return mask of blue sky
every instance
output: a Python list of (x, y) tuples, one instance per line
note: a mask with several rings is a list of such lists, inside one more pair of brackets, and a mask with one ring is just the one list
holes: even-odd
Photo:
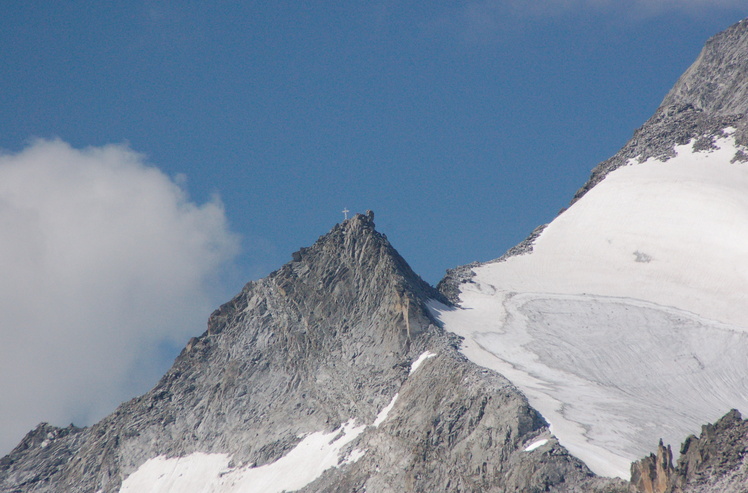
[(19, 150), (33, 137), (58, 137), (76, 147), (126, 142), (168, 175), (185, 174), (190, 195), (201, 203), (217, 192), (224, 203), (232, 228), (244, 237), (233, 289), (284, 264), (297, 247), (308, 245), (342, 218), (343, 206), (358, 212), (374, 209), (379, 227), (428, 282), (436, 283), (448, 267), (496, 257), (562, 208), (596, 163), (613, 154), (651, 114), (678, 76), (695, 59), (705, 39), (743, 17), (739, 8), (617, 8), (594, 2), (548, 2), (548, 11), (481, 2), (430, 2), (426, 9), (417, 3), (371, 2), (191, 2), (69, 2), (51, 9), (46, 2), (18, 2), (4, 9), (1, 35), (3, 76), (0, 83), (1, 148)]
[[(146, 234), (134, 218), (110, 220), (117, 232), (98, 226), (70, 240), (99, 245), (98, 233), (158, 244), (162, 233), (196, 248), (170, 256), (163, 274), (152, 267), (135, 277), (136, 265), (159, 265), (158, 251), (145, 263), (129, 257), (119, 272), (89, 283), (75, 303), (85, 313), (95, 286), (120, 283), (120, 276), (132, 275), (131, 288), (96, 302), (106, 305), (148, 285), (153, 333), (148, 337), (126, 325), (144, 321), (126, 319), (113, 337), (87, 343), (94, 352), (112, 341), (135, 348), (116, 374), (123, 384), (102, 403), (51, 410), (52, 402), (32, 403), (62, 424), (68, 417), (84, 422), (101, 416), (110, 405), (151, 386), (189, 336), (203, 332), (208, 311), (238, 291), (245, 282), (262, 277), (289, 260), (291, 252), (310, 244), (343, 218), (341, 210), (375, 210), (377, 225), (417, 272), (434, 285), (448, 267), (496, 258), (562, 209), (596, 164), (615, 153), (656, 108), (664, 95), (698, 54), (706, 39), (747, 15), (740, 1), (646, 1), (564, 0), (528, 3), (516, 0), (449, 2), (427, 2), (262, 2), (118, 1), (104, 2), (5, 2), (0, 20), (0, 148), (19, 169), (31, 169), (32, 154), (47, 163), (19, 176), (15, 190), (29, 191), (28, 209), (58, 193), (76, 203), (75, 183), (62, 178), (37, 191), (35, 183), (55, 169), (58, 154), (80, 161), (100, 155), (152, 178), (160, 190), (146, 200), (132, 193), (132, 204), (153, 204), (149, 218), (158, 217)], [(175, 314), (160, 321), (157, 293), (176, 283), (170, 273), (180, 270), (194, 273), (179, 281), (185, 297), (162, 302), (200, 306), (189, 323)], [(4, 222), (9, 245), (0, 251), (9, 266), (26, 244), (14, 218)], [(90, 180), (92, 190), (111, 190), (129, 183), (130, 175), (113, 173), (108, 179)], [(90, 325), (91, 335), (103, 323), (96, 317), (78, 323), (74, 320), (36, 338), (61, 337), (66, 327)], [(81, 260), (81, 268), (59, 277), (59, 283), (102, 272)], [(101, 387), (109, 378), (100, 361), (85, 371), (102, 374)], [(18, 331), (13, 318), (1, 322), (0, 333)], [(35, 276), (47, 278), (46, 263), (35, 262)], [(72, 303), (60, 287), (57, 302)], [(114, 212), (127, 207), (126, 192)], [(187, 226), (170, 231), (169, 220)], [(150, 350), (137, 352), (138, 343), (150, 345)], [(211, 230), (213, 244), (200, 235)], [(179, 324), (181, 331), (158, 331)], [(58, 201), (44, 205), (57, 212)]]

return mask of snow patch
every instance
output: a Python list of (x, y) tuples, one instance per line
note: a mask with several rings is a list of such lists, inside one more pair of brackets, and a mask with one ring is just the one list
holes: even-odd
[[(122, 483), (119, 493), (268, 493), (297, 490), (317, 479), (327, 469), (353, 463), (357, 461), (366, 454), (366, 450), (352, 449), (343, 460), (341, 454), (342, 450), (365, 430), (366, 425), (356, 426), (353, 419), (330, 433), (318, 432), (309, 434), (293, 449), (275, 462), (258, 467), (230, 467), (231, 459), (230, 454), (211, 454), (196, 452), (184, 457), (169, 458), (162, 456), (150, 459), (143, 464)], [(373, 424), (376, 427), (383, 423), (397, 400), (399, 394), (395, 394), (389, 404), (381, 410)]]
[[(123, 482), (119, 493), (267, 493), (298, 490), (316, 479), (326, 470), (338, 466), (340, 453), (343, 448), (362, 433), (366, 426), (355, 426), (351, 420), (340, 428), (329, 433), (317, 432), (310, 434), (285, 456), (272, 463), (257, 467), (229, 468), (230, 456), (226, 454), (208, 454), (197, 452), (185, 457), (169, 458), (161, 456), (149, 460)], [(344, 463), (353, 463), (364, 454), (352, 452)]]
[(375, 420), (373, 424), (374, 427), (377, 427), (384, 422), (387, 418), (389, 413), (394, 406), (400, 394), (396, 393), (390, 402), (386, 407), (382, 409)]
[(550, 441), (547, 439), (542, 439), (534, 442), (528, 446), (523, 450), (526, 452), (530, 452), (548, 443)]
[(362, 457), (366, 454), (367, 450), (356, 449), (352, 449), (345, 461), (344, 460), (344, 464), (348, 464), (356, 462)]
[(427, 350), (423, 353), (413, 362), (411, 366), (409, 375), (412, 375), (420, 366), (426, 359), (436, 356), (436, 353), (433, 353)]

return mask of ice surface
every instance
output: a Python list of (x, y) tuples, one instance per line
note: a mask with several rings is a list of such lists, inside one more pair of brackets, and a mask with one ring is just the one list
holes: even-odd
[(628, 477), (630, 463), (655, 450), (660, 437), (676, 446), (690, 433), (699, 433), (701, 425), (715, 420), (734, 407), (748, 412), (748, 388), (743, 377), (748, 373), (748, 165), (730, 162), (737, 149), (731, 137), (717, 140), (718, 150), (694, 153), (689, 145), (676, 147), (677, 156), (664, 162), (654, 160), (619, 168), (551, 223), (535, 242), (533, 252), (476, 268), (473, 282), (461, 285), (461, 309), (451, 309), (433, 302), (432, 307), (447, 329), (465, 337), (462, 352), (474, 362), (499, 371), (517, 385), (549, 422), (558, 440), (599, 475)]

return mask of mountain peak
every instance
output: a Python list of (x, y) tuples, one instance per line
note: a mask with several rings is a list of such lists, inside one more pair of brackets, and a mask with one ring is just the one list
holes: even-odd
[[(665, 97), (653, 116), (634, 132), (633, 136), (620, 151), (594, 168), (588, 181), (574, 195), (571, 204), (577, 201), (613, 171), (632, 162), (643, 162), (650, 158), (664, 161), (674, 157), (676, 146), (690, 144), (695, 152), (713, 150), (715, 140), (726, 136), (725, 129), (730, 128), (736, 129), (732, 135), (736, 143), (742, 146), (748, 145), (748, 123), (745, 117), (748, 112), (748, 19), (737, 23), (708, 40), (697, 59), (679, 79)], [(734, 161), (746, 162), (746, 154), (740, 149), (733, 157)]]

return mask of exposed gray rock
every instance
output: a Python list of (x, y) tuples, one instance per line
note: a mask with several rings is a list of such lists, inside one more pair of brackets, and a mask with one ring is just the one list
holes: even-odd
[(691, 436), (683, 443), (676, 470), (677, 478), (676, 486), (681, 488), (683, 492), (725, 492), (745, 492), (748, 488), (748, 421), (742, 419), (741, 414), (736, 410), (732, 410), (714, 424), (703, 426), (699, 437)]
[(726, 115), (743, 114), (748, 112), (748, 65), (746, 61), (748, 54), (748, 19), (739, 22), (708, 40), (698, 58), (680, 78), (663, 100), (662, 106), (667, 107), (676, 105), (689, 104), (697, 109), (713, 115)]
[(13, 484), (14, 488), (7, 491), (20, 492), (31, 491), (35, 484), (51, 484), (53, 479), (64, 465), (68, 463), (85, 436), (82, 429), (71, 425), (66, 428), (55, 427), (46, 423), (42, 423), (24, 437), (18, 446), (9, 454), (0, 460), (0, 477), (6, 476), (9, 484)]
[[(457, 351), (458, 338), (436, 327), (424, 302), (433, 299), (450, 303), (436, 290), (421, 280), (374, 227), (373, 214), (353, 216), (309, 247), (294, 253), (292, 261), (262, 280), (247, 284), (240, 294), (213, 313), (203, 336), (191, 339), (174, 364), (153, 390), (120, 406), (113, 414), (86, 430), (50, 431), (43, 426), (31, 433), (17, 449), (1, 463), (0, 491), (117, 492), (123, 480), (147, 460), (159, 456), (183, 456), (196, 452), (231, 454), (235, 464), (267, 464), (283, 456), (308, 433), (333, 430), (353, 417), (359, 423), (371, 423), (397, 392), (399, 396), (390, 418), (379, 427), (370, 427), (351, 445), (368, 452), (357, 462), (332, 469), (306, 490), (323, 491), (569, 491), (582, 484), (617, 484), (594, 478), (588, 469), (555, 442), (534, 452), (524, 452), (523, 447), (536, 436), (549, 434), (546, 423), (507, 380), (468, 361)], [(410, 364), (427, 349), (437, 354), (411, 376)], [(57, 433), (53, 446), (41, 448), (44, 433)]]
[(703, 426), (700, 437), (689, 436), (682, 446), (676, 468), (672, 464), (672, 452), (660, 442), (657, 454), (632, 464), (632, 491), (647, 493), (735, 493), (748, 491), (748, 421), (743, 420), (738, 410), (732, 410), (715, 423)]
[(527, 254), (533, 252), (533, 244), (547, 226), (547, 223), (535, 228), (530, 235), (517, 245), (511, 248), (500, 257), (496, 259), (483, 263), (475, 262), (447, 270), (445, 277), (438, 283), (437, 288), (441, 294), (454, 304), (459, 304), (459, 296), (462, 284), (472, 282), (471, 280), (475, 275), (473, 268), (486, 264), (505, 261), (507, 259), (514, 256)]
[(477, 262), (472, 263), (447, 270), (443, 279), (438, 283), (437, 288), (442, 295), (448, 299), (451, 303), (455, 304), (459, 303), (460, 285), (471, 281), (475, 274), (472, 269), (481, 264)]
[(549, 443), (533, 451), (524, 451), (525, 447), (540, 437), (551, 437), (546, 422), (505, 378), (490, 371), (477, 367), (449, 348), (439, 348), (439, 353), (403, 384), (397, 401), (386, 422), (363, 436), (357, 447), (367, 449), (366, 455), (350, 467), (329, 470), (327, 474), (303, 490), (308, 492), (321, 491), (350, 492), (453, 491), (472, 492), (505, 491), (528, 492), (555, 491), (625, 491), (625, 482), (595, 478), (586, 466), (572, 456), (552, 438)]

